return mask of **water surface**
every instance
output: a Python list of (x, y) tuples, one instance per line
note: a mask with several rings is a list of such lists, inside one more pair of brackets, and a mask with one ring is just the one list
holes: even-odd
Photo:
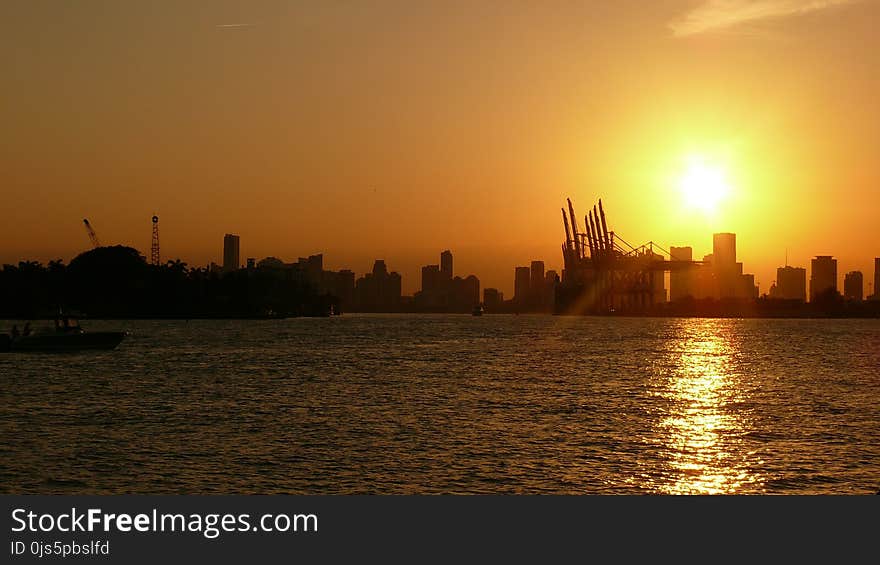
[(84, 321), (86, 329), (123, 329), (132, 333), (116, 351), (74, 354), (0, 354), (0, 486), (5, 493), (336, 493), (875, 493), (880, 487), (880, 320), (765, 320), (423, 315), (347, 315), (333, 318), (252, 321)]

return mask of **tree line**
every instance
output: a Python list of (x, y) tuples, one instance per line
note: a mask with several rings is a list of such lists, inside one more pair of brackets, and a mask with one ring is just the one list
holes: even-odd
[(333, 295), (321, 294), (306, 281), (261, 269), (222, 272), (201, 267), (190, 267), (179, 259), (168, 261), (160, 266), (150, 265), (136, 249), (124, 246), (97, 247), (79, 255), (66, 265), (60, 260), (54, 260), (45, 265), (34, 261), (23, 261), (15, 265), (4, 265), (0, 273), (0, 317), (19, 319), (52, 317), (61, 312), (97, 318), (172, 317), (187, 318), (210, 317), (251, 317), (320, 316), (330, 314), (339, 303)]

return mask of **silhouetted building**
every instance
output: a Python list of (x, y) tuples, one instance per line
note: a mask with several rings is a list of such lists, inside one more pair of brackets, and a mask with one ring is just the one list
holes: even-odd
[(880, 258), (874, 258), (874, 272), (873, 293), (870, 298), (874, 300), (880, 300)]
[[(658, 304), (666, 302), (666, 292), (664, 276), (661, 273), (659, 276), (655, 276), (651, 279), (652, 291), (652, 297), (653, 303)], [(653, 260), (661, 262), (665, 260), (663, 256), (657, 253), (653, 253)]]
[(370, 312), (392, 312), (400, 310), (402, 279), (397, 272), (388, 272), (387, 267), (384, 260), (376, 260), (371, 273), (366, 274), (357, 280), (354, 291), (354, 299), (356, 310)]
[(307, 258), (299, 257), (297, 263), (298, 268), (305, 274), (307, 282), (313, 287), (317, 289), (324, 290), (322, 287), (323, 262), (323, 254), (310, 255)]
[(830, 256), (818, 256), (811, 260), (810, 301), (814, 301), (817, 295), (824, 293), (837, 291), (837, 260)]
[[(743, 273), (743, 263), (736, 261), (736, 233), (715, 233), (713, 237), (713, 253), (703, 259), (710, 262), (710, 274), (697, 270), (695, 273), (696, 283), (698, 287), (697, 294), (718, 299), (750, 299), (757, 298), (758, 291), (754, 279), (754, 275)], [(696, 296), (700, 298), (705, 296)]]
[(757, 299), (759, 292), (758, 288), (755, 282), (755, 278), (754, 274), (741, 274), (741, 297), (744, 298)]
[(453, 256), (451, 250), (444, 250), (440, 256), (440, 265), (424, 265), (421, 270), (422, 282), (421, 290), (414, 294), (412, 306), (416, 311), (439, 312), (471, 312), (474, 306), (480, 304), (480, 288), (479, 279), (473, 275), (465, 277), (453, 276)]
[[(670, 301), (675, 302), (694, 295), (694, 291), (693, 286), (695, 275), (694, 269), (681, 269), (671, 271), (670, 276)], [(690, 246), (678, 247), (672, 246), (670, 249), (670, 261), (685, 261), (689, 262), (693, 260), (692, 249)]]
[(555, 306), (555, 298), (557, 286), (560, 284), (560, 277), (554, 269), (546, 271), (543, 283), (543, 289), (544, 297), (542, 301), (543, 311), (552, 312)]
[(338, 309), (340, 313), (351, 309), (355, 307), (354, 299), (355, 281), (355, 275), (353, 271), (346, 269), (337, 272), (327, 271), (323, 271), (323, 282), (322, 286), (326, 292), (338, 298)]
[(519, 305), (527, 305), (530, 289), (531, 269), (528, 267), (515, 267), (514, 295), (513, 300)]
[(545, 297), (544, 294), (545, 283), (544, 276), (544, 270), (545, 266), (543, 261), (536, 260), (531, 262), (530, 271), (529, 294), (529, 306), (534, 309), (541, 309)]
[(543, 286), (544, 278), (544, 261), (531, 261), (530, 272), (530, 288), (534, 292), (539, 290)]
[(256, 263), (256, 259), (254, 258), (247, 258), (246, 262), (248, 271), (252, 271), (255, 267)]
[(480, 286), (479, 279), (474, 275), (469, 275), (465, 278), (457, 277), (454, 278), (449, 308), (450, 311), (461, 312), (471, 311), (473, 307), (480, 304)]
[(861, 301), (863, 300), (863, 274), (859, 271), (853, 271), (846, 274), (844, 278), (844, 298), (848, 300)]
[(483, 292), (483, 305), (486, 310), (490, 312), (501, 310), (503, 303), (503, 293), (495, 288), (485, 288)]
[(439, 265), (428, 265), (421, 268), (421, 288), (422, 292), (430, 292), (438, 290), (441, 288), (441, 274)]
[(776, 283), (774, 289), (771, 289), (771, 298), (806, 301), (806, 269), (795, 267), (786, 266), (777, 269)]
[(224, 237), (223, 264), (224, 271), (232, 271), (238, 269), (240, 266), (240, 240), (238, 235), (232, 234), (225, 234)]
[(736, 263), (736, 235), (732, 233), (715, 233), (713, 237), (713, 260), (712, 264), (715, 277), (717, 290), (715, 298), (731, 298), (740, 297), (742, 293), (740, 289), (741, 283), (742, 265)]
[(440, 272), (443, 279), (447, 280), (451, 280), (453, 277), (453, 256), (450, 250), (446, 250), (441, 253), (440, 258)]

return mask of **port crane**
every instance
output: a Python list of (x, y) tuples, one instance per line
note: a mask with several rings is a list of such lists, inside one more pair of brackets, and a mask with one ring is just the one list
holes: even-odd
[(101, 246), (96, 234), (90, 223), (89, 223), (88, 219), (82, 219), (93, 248), (97, 248)]

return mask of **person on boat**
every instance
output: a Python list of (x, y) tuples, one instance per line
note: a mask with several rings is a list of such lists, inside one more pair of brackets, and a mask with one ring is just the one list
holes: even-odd
[(23, 329), (22, 334), (24, 336), (28, 336), (32, 333), (31, 332), (30, 322), (26, 322)]

